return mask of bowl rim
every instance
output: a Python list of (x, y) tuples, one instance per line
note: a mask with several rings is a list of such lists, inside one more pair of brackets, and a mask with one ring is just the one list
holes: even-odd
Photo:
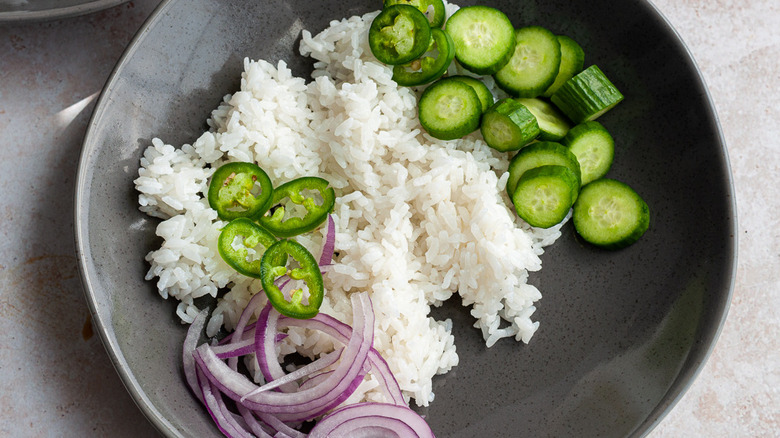
[[(110, 330), (110, 321), (104, 320), (99, 313), (99, 304), (93, 292), (93, 279), (95, 268), (90, 251), (86, 217), (87, 209), (79, 208), (87, 200), (88, 186), (89, 157), (93, 151), (90, 144), (101, 119), (104, 107), (110, 99), (109, 95), (123, 68), (139, 48), (150, 28), (159, 23), (177, 0), (161, 0), (131, 40), (109, 76), (96, 102), (86, 130), (79, 159), (74, 198), (74, 232), (76, 244), (76, 251), (84, 294), (97, 331), (105, 349), (122, 382), (145, 417), (166, 437), (185, 437), (155, 407), (132, 372), (117, 343), (117, 339)], [(629, 436), (645, 437), (672, 411), (698, 377), (712, 354), (727, 318), (734, 292), (738, 262), (738, 223), (734, 181), (726, 142), (711, 93), (700, 68), (696, 62), (691, 50), (666, 16), (649, 0), (636, 0), (638, 4), (643, 4), (662, 24), (673, 37), (675, 43), (684, 55), (698, 81), (715, 128), (718, 145), (722, 151), (722, 170), (726, 179), (724, 186), (729, 210), (728, 218), (731, 224), (730, 239), (726, 244), (726, 249), (730, 254), (730, 268), (726, 274), (729, 280), (723, 299), (724, 304), (716, 318), (717, 325), (711, 327), (708, 345), (696, 356), (687, 360), (694, 362), (686, 372), (678, 375), (656, 407), (647, 417)], [(91, 3), (112, 6), (124, 3), (128, 0), (102, 0)], [(4, 15), (0, 13), (0, 23)]]

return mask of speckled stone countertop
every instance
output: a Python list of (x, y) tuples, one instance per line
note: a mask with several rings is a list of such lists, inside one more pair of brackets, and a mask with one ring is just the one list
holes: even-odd
[[(0, 317), (0, 436), (140, 437), (157, 435), (124, 389), (99, 339), (92, 334), (89, 314), (79, 278), (73, 233), (73, 189), (81, 144), (96, 96), (131, 38), (159, 0), (136, 0), (92, 15), (47, 22), (0, 25)], [(739, 218), (739, 261), (732, 305), (721, 336), (706, 366), (670, 414), (650, 433), (651, 437), (780, 437), (780, 240), (780, 13), (778, 0), (654, 0), (655, 4), (689, 47), (709, 87), (722, 124), (734, 176)]]

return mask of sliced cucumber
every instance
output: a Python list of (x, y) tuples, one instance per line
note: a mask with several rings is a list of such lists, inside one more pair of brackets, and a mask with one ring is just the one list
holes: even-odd
[(556, 35), (561, 47), (561, 59), (559, 71), (554, 82), (542, 95), (548, 98), (552, 96), (565, 82), (583, 70), (584, 62), (584, 51), (578, 43), (569, 37), (564, 35)]
[(543, 228), (548, 228), (561, 222), (566, 216), (573, 204), (572, 193), (573, 188), (579, 186), (576, 176), (570, 169), (564, 166), (547, 165), (532, 169), (524, 173), (520, 179), (512, 198), (517, 214), (531, 226)]
[(588, 184), (582, 188), (580, 195), (573, 207), (573, 220), (575, 229), (580, 236), (589, 243), (609, 249), (617, 249), (625, 247), (634, 243), (642, 236), (649, 227), (650, 218), (649, 209), (644, 200), (629, 186), (621, 182), (611, 179), (599, 179)]
[(516, 97), (535, 97), (540, 95), (554, 82), (559, 70), (561, 58), (560, 44), (556, 36), (547, 29), (537, 26), (530, 26), (516, 30), (516, 40), (514, 54), (507, 64), (494, 75), (497, 84), (508, 93)]
[(478, 96), (482, 105), (482, 111), (483, 113), (494, 104), (494, 96), (485, 84), (479, 79), (470, 76), (462, 75), (454, 75), (449, 78), (461, 81), (469, 85), (474, 89)]
[(581, 168), (581, 177), (583, 185), (605, 176), (611, 167), (614, 157), (614, 139), (601, 123), (595, 121), (590, 121), (574, 126), (560, 142), (565, 146), (576, 156)]
[(558, 111), (554, 106), (538, 98), (518, 98), (516, 100), (526, 106), (537, 119), (540, 129), (539, 140), (548, 141), (559, 141), (565, 136), (571, 127), (571, 125), (565, 116)]
[(446, 21), (445, 31), (449, 33), (455, 44), (457, 61), (467, 69), (478, 74), (493, 74), (506, 64), (512, 56), (515, 45), (515, 32), (512, 23), (504, 13), (492, 7), (481, 5), (461, 7)]
[(482, 118), (480, 130), (487, 145), (501, 152), (520, 149), (538, 136), (540, 131), (536, 118), (527, 107), (511, 98), (505, 98), (497, 102), (486, 111)]
[(554, 93), (550, 100), (575, 123), (579, 123), (596, 119), (622, 101), (624, 97), (596, 65), (592, 65), (567, 81)]
[(462, 137), (476, 130), (479, 126), (482, 113), (482, 106), (478, 96), (472, 87), (460, 81), (449, 78), (445, 78), (437, 81), (424, 90), (419, 100), (418, 107), (418, 117), (422, 126), (431, 136), (444, 140), (449, 140)]
[(510, 197), (512, 197), (520, 179), (526, 172), (532, 169), (547, 165), (558, 165), (566, 167), (571, 170), (576, 177), (577, 181), (576, 187), (573, 188), (572, 199), (576, 201), (580, 186), (580, 167), (576, 157), (564, 146), (555, 142), (538, 142), (529, 145), (519, 151), (511, 160), (508, 169), (509, 175), (506, 188)]

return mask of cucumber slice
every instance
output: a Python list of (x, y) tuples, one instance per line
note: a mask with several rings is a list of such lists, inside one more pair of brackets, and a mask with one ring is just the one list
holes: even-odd
[(584, 62), (584, 52), (580, 45), (568, 36), (562, 35), (556, 35), (561, 47), (561, 60), (558, 75), (553, 83), (541, 96), (549, 98), (568, 80), (583, 70)]
[(540, 129), (539, 140), (548, 141), (559, 141), (565, 136), (571, 127), (566, 117), (562, 114), (552, 105), (538, 98), (518, 98), (516, 100), (526, 106), (537, 119)]
[(444, 140), (450, 140), (462, 137), (476, 130), (479, 126), (482, 108), (479, 98), (473, 88), (463, 82), (449, 78), (444, 78), (436, 81), (422, 92), (418, 105), (418, 117), (423, 128), (433, 137)]
[(483, 113), (494, 104), (494, 96), (485, 84), (480, 80), (471, 76), (461, 75), (450, 76), (451, 79), (459, 80), (469, 85), (474, 89), (478, 96), (482, 105), (482, 111)]
[(512, 56), (515, 45), (515, 32), (512, 23), (504, 13), (492, 7), (481, 5), (461, 7), (446, 21), (445, 31), (449, 33), (455, 44), (457, 61), (467, 69), (478, 74), (493, 74), (506, 64)]
[(567, 81), (554, 93), (550, 100), (575, 123), (579, 123), (596, 119), (622, 101), (624, 97), (596, 65), (592, 65)]
[(574, 187), (579, 187), (576, 176), (567, 166), (547, 165), (526, 171), (519, 181), (512, 198), (517, 214), (531, 226), (543, 228), (548, 228), (561, 222), (566, 216), (573, 204), (572, 191)]
[(608, 249), (620, 249), (632, 244), (638, 240), (649, 227), (650, 217), (648, 205), (632, 188), (621, 182), (610, 179), (599, 179), (583, 187), (579, 197), (573, 207), (573, 219), (575, 230), (586, 242)]
[(565, 146), (576, 156), (581, 168), (581, 177), (583, 185), (605, 176), (612, 164), (614, 157), (614, 139), (601, 123), (595, 121), (590, 121), (574, 126), (560, 142)]
[(548, 30), (539, 26), (530, 26), (516, 30), (516, 42), (513, 56), (506, 65), (494, 75), (497, 85), (508, 93), (516, 97), (535, 97), (540, 95), (554, 82), (559, 70), (561, 58), (560, 44), (556, 36)]
[(577, 181), (576, 187), (573, 188), (572, 199), (576, 201), (580, 187), (580, 166), (576, 157), (564, 146), (555, 142), (538, 142), (527, 146), (515, 155), (510, 162), (508, 170), (509, 174), (506, 189), (510, 197), (512, 197), (520, 179), (528, 170), (547, 165), (558, 165), (566, 167), (571, 170), (576, 177)]
[(539, 135), (539, 126), (537, 120), (528, 108), (515, 100), (510, 98), (505, 98), (497, 102), (484, 113), (480, 127), (481, 132), (486, 143), (491, 147), (502, 152), (520, 149)]

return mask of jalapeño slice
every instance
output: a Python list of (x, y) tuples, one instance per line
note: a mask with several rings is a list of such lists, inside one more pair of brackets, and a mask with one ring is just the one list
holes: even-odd
[(218, 239), (218, 251), (224, 261), (238, 272), (249, 277), (260, 278), (261, 258), (267, 248), (274, 244), (277, 240), (271, 233), (264, 229), (248, 218), (237, 218), (228, 223), (222, 230)]
[(394, 66), (393, 71), (393, 80), (400, 85), (405, 86), (413, 86), (426, 84), (435, 80), (442, 76), (447, 70), (455, 56), (454, 45), (450, 36), (440, 29), (431, 29), (432, 40), (429, 50), (420, 58), (414, 60), (409, 63)]
[(260, 225), (275, 235), (281, 237), (290, 237), (313, 230), (325, 221), (332, 210), (335, 203), (335, 193), (327, 180), (317, 177), (301, 177), (281, 185), (274, 190), (271, 207), (259, 220)]
[(399, 4), (385, 7), (371, 23), (368, 36), (370, 49), (376, 58), (381, 62), (392, 65), (398, 65), (413, 61), (422, 55), (428, 49), (431, 38), (431, 29), (427, 17), (415, 7), (404, 4)]
[(229, 221), (241, 217), (255, 218), (263, 214), (269, 208), (272, 199), (273, 187), (269, 177), (263, 169), (253, 163), (245, 162), (232, 162), (223, 165), (216, 170), (212, 176), (207, 195), (209, 204), (218, 214), (219, 218)]
[[(285, 316), (301, 319), (307, 319), (316, 316), (323, 300), (324, 288), (322, 274), (315, 258), (304, 246), (293, 240), (285, 239), (277, 242), (270, 246), (263, 255), (261, 262), (261, 283), (269, 301), (275, 309)], [(275, 284), (275, 280), (287, 274), (292, 281), (304, 281), (308, 294), (304, 303), (304, 291), (302, 287), (291, 291), (288, 299), (280, 287)]]

